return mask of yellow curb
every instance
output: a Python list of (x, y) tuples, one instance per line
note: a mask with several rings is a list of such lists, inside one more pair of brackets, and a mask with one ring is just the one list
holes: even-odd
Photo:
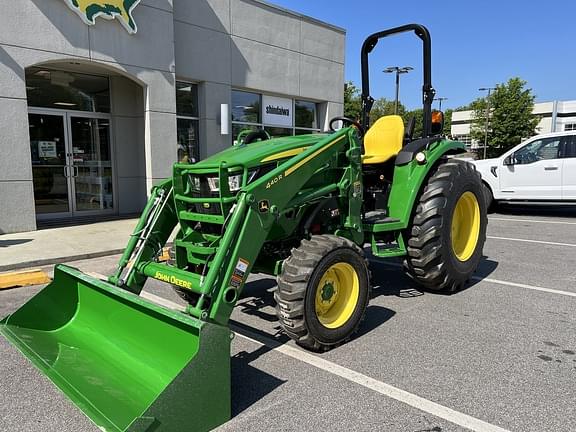
[(27, 270), (4, 273), (0, 273), (0, 289), (10, 288), (15, 287), (33, 285), (43, 284), (51, 282), (51, 278), (41, 269), (30, 269), (32, 270)]

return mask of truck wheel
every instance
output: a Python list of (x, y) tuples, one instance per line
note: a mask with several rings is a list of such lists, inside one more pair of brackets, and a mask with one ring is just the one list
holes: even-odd
[(317, 235), (308, 240), (303, 240), (298, 248), (293, 249), (290, 257), (285, 261), (278, 279), (278, 288), (275, 294), (277, 316), (284, 331), (302, 347), (316, 351), (324, 351), (347, 340), (357, 330), (364, 315), (369, 299), (370, 288), (369, 273), (366, 260), (361, 249), (348, 239), (331, 235)]
[(404, 265), (407, 272), (413, 279), (428, 289), (435, 291), (455, 292), (461, 289), (475, 271), (482, 257), (483, 246), (486, 238), (487, 217), (481, 177), (472, 164), (457, 160), (449, 160), (438, 166), (425, 185), (413, 216), (408, 238), (407, 255)]

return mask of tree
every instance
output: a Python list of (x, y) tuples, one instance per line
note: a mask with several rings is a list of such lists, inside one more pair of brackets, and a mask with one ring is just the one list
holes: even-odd
[(361, 103), (360, 90), (349, 80), (344, 87), (344, 116), (355, 120), (359, 120), (361, 115)]
[(423, 108), (419, 108), (412, 111), (408, 111), (403, 114), (403, 117), (405, 125), (408, 126), (409, 122), (412, 117), (415, 119), (415, 123), (414, 132), (412, 136), (414, 139), (422, 137), (423, 127)]
[(446, 109), (444, 112), (444, 120), (443, 135), (448, 136), (452, 135), (451, 134), (451, 124), (452, 114), (454, 110), (452, 109)]
[(453, 110), (454, 111), (463, 111), (472, 110), (474, 109), (474, 105), (475, 101), (474, 101), (470, 103), (469, 104), (458, 107)]
[[(385, 98), (378, 98), (374, 103), (371, 110), (370, 115), (370, 124), (374, 124), (375, 121), (381, 117), (395, 114), (395, 101), (390, 101)], [(405, 107), (399, 102), (398, 111), (398, 115), (403, 116), (406, 112)]]
[(526, 81), (514, 76), (505, 84), (499, 84), (490, 96), (489, 101), (485, 98), (476, 100), (472, 103), (473, 111), (473, 119), (471, 127), (471, 137), (483, 144), (485, 136), (487, 101), (490, 105), (488, 136), (488, 147), (487, 152), (491, 157), (498, 156), (519, 143), (526, 138), (534, 135), (539, 118), (532, 114), (534, 106), (535, 97), (530, 89), (525, 89)]

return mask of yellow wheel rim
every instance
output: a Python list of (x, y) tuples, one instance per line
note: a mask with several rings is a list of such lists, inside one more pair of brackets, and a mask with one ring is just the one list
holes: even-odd
[(478, 201), (476, 197), (473, 193), (468, 191), (461, 195), (455, 207), (451, 225), (451, 240), (453, 252), (459, 260), (463, 262), (468, 260), (473, 254), (477, 246), (480, 230), (480, 211)]
[(355, 269), (348, 263), (341, 262), (335, 264), (328, 268), (321, 278), (316, 290), (315, 301), (315, 311), (320, 322), (324, 327), (332, 329), (338, 328), (345, 324), (351, 317), (357, 304), (359, 295), (359, 278)]

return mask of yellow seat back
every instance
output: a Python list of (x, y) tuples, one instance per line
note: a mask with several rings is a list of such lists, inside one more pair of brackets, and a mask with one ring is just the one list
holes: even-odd
[(363, 157), (363, 164), (378, 164), (384, 162), (397, 155), (402, 147), (404, 135), (404, 124), (402, 118), (397, 115), (390, 115), (379, 118), (370, 128), (366, 133), (364, 137), (364, 144), (365, 154)]

